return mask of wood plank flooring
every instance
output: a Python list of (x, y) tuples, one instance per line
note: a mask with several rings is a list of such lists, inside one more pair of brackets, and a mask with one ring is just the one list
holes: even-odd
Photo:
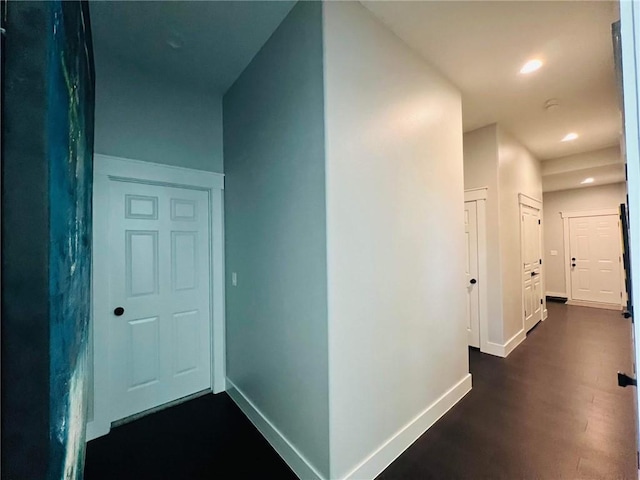
[[(630, 322), (616, 312), (549, 303), (549, 319), (536, 327), (524, 342), (505, 360), (471, 350), (470, 356), (473, 390), (380, 475), (379, 479), (573, 479), (578, 478), (637, 479), (634, 389), (616, 387), (616, 370), (631, 372)], [(85, 480), (170, 479), (286, 479), (295, 477), (287, 466), (227, 396), (227, 394), (204, 396), (116, 428), (108, 436), (88, 442), (85, 475)]]
[(573, 479), (578, 478), (637, 479), (634, 389), (617, 387), (617, 370), (632, 372), (631, 325), (619, 312), (549, 303), (549, 318), (531, 331), (526, 340), (505, 360), (471, 350), (470, 367), (473, 378), (473, 388), (471, 392), (384, 471), (379, 479), (450, 479), (461, 478), (522, 479)]
[(112, 429), (109, 435), (88, 442), (86, 451), (85, 480), (189, 480), (214, 479), (297, 479), (295, 475), (244, 415), (226, 393), (215, 395), (209, 394), (139, 419)]

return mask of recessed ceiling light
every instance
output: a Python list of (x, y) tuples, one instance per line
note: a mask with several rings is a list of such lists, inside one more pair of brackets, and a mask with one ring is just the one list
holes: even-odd
[(583, 184), (589, 184), (594, 182), (594, 178), (593, 177), (589, 177), (585, 179), (580, 183)]
[(571, 132), (573, 133), (569, 133), (563, 137), (561, 141), (563, 142), (572, 141), (578, 138), (579, 135), (577, 133)]
[(539, 69), (543, 64), (542, 60), (536, 59), (532, 59), (524, 64), (520, 70), (521, 75), (522, 74), (528, 74), (533, 72)]

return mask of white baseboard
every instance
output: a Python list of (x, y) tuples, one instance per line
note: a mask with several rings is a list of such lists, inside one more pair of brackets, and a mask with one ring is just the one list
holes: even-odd
[(504, 345), (502, 345), (492, 342), (488, 341), (484, 348), (481, 348), (481, 352), (489, 354), (500, 357), (504, 357)]
[(594, 302), (585, 301), (577, 300), (569, 300), (565, 303), (568, 305), (587, 307), (592, 308), (596, 308), (621, 311), (623, 309), (622, 305), (618, 304), (613, 304)]
[(343, 478), (348, 479), (366, 479), (375, 478), (439, 419), (466, 395), (472, 389), (472, 380), (471, 373), (467, 375), (446, 392), (410, 422), (396, 433)]
[(247, 397), (232, 381), (226, 378), (227, 392), (237, 405), (300, 479), (314, 479), (324, 480), (323, 476), (269, 420)]
[(566, 293), (562, 293), (556, 292), (547, 291), (545, 294), (546, 296), (555, 297), (568, 298), (567, 294)]
[(516, 334), (510, 339), (506, 342), (504, 347), (505, 351), (505, 358), (518, 346), (526, 339), (526, 333), (523, 329)]
[(521, 343), (526, 339), (526, 332), (522, 329), (512, 337), (504, 344), (499, 344), (492, 342), (487, 342), (486, 350), (481, 350), (482, 352), (505, 358)]
[(94, 420), (87, 422), (86, 429), (85, 438), (86, 442), (100, 437), (109, 434), (111, 425), (110, 422), (99, 421), (95, 419)]

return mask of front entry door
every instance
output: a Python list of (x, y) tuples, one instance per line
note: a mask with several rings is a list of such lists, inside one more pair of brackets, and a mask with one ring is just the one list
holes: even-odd
[(210, 388), (210, 275), (208, 193), (202, 191), (111, 180), (109, 194), (109, 251), (94, 253), (108, 255), (110, 260), (109, 320), (110, 326), (111, 421), (126, 417), (200, 391)]
[(526, 205), (521, 205), (521, 235), (522, 239), (521, 246), (523, 267), (522, 271), (524, 310), (524, 324), (525, 332), (527, 332), (537, 324), (542, 319), (543, 313), (543, 303), (541, 273), (541, 264), (542, 260), (541, 251), (541, 237), (540, 210), (534, 208)]
[(571, 300), (575, 300), (620, 305), (622, 301), (621, 269), (621, 243), (619, 221), (618, 215), (601, 215), (570, 218), (569, 223)]
[(476, 201), (469, 201), (465, 203), (464, 217), (465, 219), (466, 275), (465, 293), (466, 307), (466, 321), (468, 336), (468, 342), (470, 346), (480, 348), (479, 305), (479, 288), (477, 283), (478, 277), (478, 240), (477, 217), (477, 206)]

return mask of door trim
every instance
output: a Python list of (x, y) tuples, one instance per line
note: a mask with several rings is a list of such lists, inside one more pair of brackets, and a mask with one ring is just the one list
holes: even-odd
[(488, 194), (488, 187), (481, 187), (477, 188), (469, 189), (464, 190), (464, 201), (467, 202), (469, 201), (484, 200), (486, 201)]
[(488, 285), (487, 272), (487, 249), (486, 226), (486, 203), (488, 196), (488, 187), (483, 187), (465, 190), (464, 194), (464, 201), (476, 201), (476, 207), (478, 244), (478, 277), (479, 299), (480, 352), (488, 353), (492, 350), (489, 344), (488, 335), (489, 328), (488, 319), (488, 294), (487, 289)]
[[(622, 98), (624, 103), (624, 133), (623, 137), (627, 172), (627, 205), (632, 206), (640, 205), (640, 115), (639, 100), (640, 86), (638, 82), (640, 78), (638, 70), (640, 63), (640, 5), (636, 2), (620, 2), (623, 92)], [(629, 237), (631, 268), (629, 273), (631, 277), (632, 300), (637, 303), (640, 298), (640, 209), (629, 208)], [(633, 305), (635, 322), (632, 323), (634, 352), (634, 366), (640, 365), (640, 349), (636, 344), (640, 338), (640, 322), (635, 314), (637, 307)], [(640, 395), (636, 395), (636, 413), (640, 406)], [(640, 416), (636, 415), (637, 426), (640, 430)]]
[[(93, 199), (94, 209), (93, 232), (93, 252), (109, 252), (108, 236), (103, 234), (108, 230), (108, 215), (100, 215), (101, 207), (104, 213), (108, 210), (109, 181), (114, 180), (208, 191), (209, 197), (210, 280), (211, 362), (211, 388), (215, 394), (226, 390), (225, 343), (224, 230), (223, 208), (224, 174), (215, 173), (104, 155), (94, 154), (94, 180)], [(107, 295), (97, 296), (93, 292), (109, 290), (109, 255), (92, 255), (92, 304), (90, 324), (90, 362), (95, 361), (88, 367), (91, 374), (88, 399), (90, 420), (87, 424), (86, 436), (87, 441), (109, 433), (112, 419), (109, 404), (110, 386), (109, 347), (110, 330), (107, 322), (94, 322), (95, 312), (108, 312)]]
[[(588, 306), (596, 308), (614, 309), (617, 310), (623, 308), (626, 303), (626, 295), (623, 287), (624, 283), (624, 269), (620, 264), (620, 291), (623, 293), (620, 299), (620, 303), (605, 304), (597, 302), (587, 302), (574, 300), (572, 296), (571, 271), (569, 266), (571, 257), (570, 248), (570, 233), (569, 222), (571, 218), (614, 215), (619, 216), (621, 212), (616, 208), (609, 208), (607, 209), (601, 209), (582, 211), (564, 211), (560, 212), (563, 222), (563, 235), (564, 261), (565, 291), (566, 289), (567, 304), (572, 305)], [(608, 308), (604, 305), (617, 306), (614, 308)], [(620, 255), (622, 255), (621, 248), (620, 249)]]
[(534, 198), (522, 193), (518, 193), (519, 205), (523, 205), (539, 210), (542, 214), (542, 209), (543, 203), (542, 201)]
[(564, 211), (560, 212), (562, 218), (565, 219), (583, 217), (597, 216), (612, 215), (619, 215), (619, 210), (616, 208), (609, 208), (607, 209), (601, 209), (586, 211)]

